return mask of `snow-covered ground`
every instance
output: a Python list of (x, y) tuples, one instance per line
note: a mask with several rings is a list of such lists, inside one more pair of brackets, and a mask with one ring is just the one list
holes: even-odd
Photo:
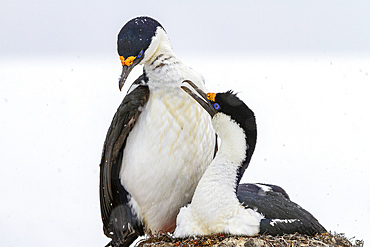
[[(349, 237), (370, 241), (368, 225), (370, 218), (370, 165), (369, 149), (370, 145), (370, 63), (369, 56), (297, 54), (291, 55), (256, 56), (252, 54), (237, 56), (228, 54), (223, 56), (181, 56), (184, 62), (203, 74), (207, 82), (207, 87), (214, 92), (232, 89), (255, 111), (258, 125), (258, 143), (252, 162), (242, 181), (274, 183), (285, 188), (293, 200), (316, 216), (328, 230), (345, 233)], [(0, 181), (0, 241), (2, 246), (103, 246), (109, 240), (103, 235), (99, 204), (99, 162), (105, 135), (111, 120), (129, 85), (125, 85), (122, 93), (118, 89), (118, 79), (121, 69), (118, 57), (72, 57), (24, 58), (20, 61), (9, 59), (0, 59), (0, 162), (1, 166)], [(127, 81), (132, 82), (142, 71), (137, 67)]]

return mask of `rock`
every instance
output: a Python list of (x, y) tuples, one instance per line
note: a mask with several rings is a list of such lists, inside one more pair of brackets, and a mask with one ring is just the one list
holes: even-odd
[(261, 247), (265, 246), (284, 247), (299, 246), (303, 247), (308, 246), (313, 247), (317, 246), (324, 247), (363, 247), (365, 243), (361, 240), (350, 240), (345, 237), (344, 234), (330, 233), (326, 233), (324, 234), (320, 234), (313, 237), (299, 234), (288, 234), (281, 236), (260, 235), (255, 237), (233, 236), (218, 234), (207, 236), (193, 237), (181, 239), (179, 238), (174, 238), (169, 234), (160, 234), (141, 241), (136, 245), (139, 247), (170, 247), (177, 246), (182, 247), (189, 246), (200, 247), (205, 246), (228, 247)]

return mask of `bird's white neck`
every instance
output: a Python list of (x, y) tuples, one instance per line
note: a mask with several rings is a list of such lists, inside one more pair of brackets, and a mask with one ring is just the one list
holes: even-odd
[(215, 131), (221, 140), (221, 144), (213, 163), (216, 165), (222, 164), (221, 160), (222, 161), (227, 161), (234, 164), (238, 168), (246, 158), (246, 137), (243, 129), (239, 125), (238, 123), (234, 121), (231, 117), (227, 115), (222, 113), (218, 113), (213, 117), (212, 122)]
[(153, 37), (150, 45), (145, 52), (145, 58), (140, 63), (145, 65), (143, 66), (147, 66), (153, 63), (153, 61), (157, 59), (158, 55), (162, 55), (161, 54), (169, 56), (175, 56), (169, 39), (168, 36), (164, 30), (160, 27), (158, 27), (156, 33), (157, 34)]
[(235, 192), (236, 187), (237, 175), (238, 169), (246, 157), (246, 143), (245, 134), (242, 128), (233, 120), (229, 116), (222, 113), (218, 113), (213, 117), (212, 122), (214, 128), (221, 141), (219, 149), (216, 156), (202, 177), (195, 192), (192, 203), (198, 199), (202, 201), (205, 195), (212, 193), (219, 194), (211, 199), (213, 200), (220, 200), (220, 204), (228, 200), (238, 204)]
[(204, 79), (202, 75), (183, 64), (176, 56), (172, 49), (172, 47), (166, 32), (161, 27), (157, 27), (156, 35), (152, 38), (152, 42), (145, 52), (144, 58), (140, 64), (143, 64), (146, 75), (149, 79), (148, 84), (151, 90), (151, 91), (156, 88), (165, 89), (173, 89), (174, 87), (181, 91), (180, 86), (183, 80), (190, 80), (203, 90), (205, 90), (204, 83)]
[(203, 235), (215, 233), (230, 233), (240, 235), (255, 236), (259, 231), (259, 223), (263, 216), (252, 209), (245, 209), (240, 203), (235, 193), (238, 169), (242, 162), (246, 156), (246, 143), (245, 134), (242, 128), (233, 120), (228, 116), (222, 113), (217, 113), (212, 120), (214, 129), (221, 139), (221, 144), (218, 153), (202, 177), (197, 187), (191, 202), (187, 207), (183, 207), (177, 217), (177, 227), (174, 234), (178, 237), (183, 237), (193, 235)]
[[(176, 56), (173, 51), (168, 37), (164, 30), (160, 26), (157, 30), (156, 34), (153, 38), (151, 44), (148, 48), (145, 53), (145, 59), (140, 63), (144, 65), (144, 69), (148, 78), (150, 79), (150, 83), (149, 83), (151, 87), (163, 87), (164, 85), (167, 87), (179, 87), (182, 81), (182, 80), (189, 79), (189, 77), (192, 73)], [(191, 78), (197, 80), (198, 82), (198, 78)]]

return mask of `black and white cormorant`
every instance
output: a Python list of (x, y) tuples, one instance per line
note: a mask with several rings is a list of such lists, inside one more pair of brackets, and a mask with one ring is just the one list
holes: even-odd
[(245, 162), (249, 163), (256, 143), (256, 123), (253, 111), (231, 91), (214, 94), (210, 93), (206, 94), (189, 81), (188, 83), (195, 89), (196, 93), (185, 86), (182, 87), (204, 107), (212, 117), (212, 124), (221, 141), (220, 147), (214, 159), (200, 180), (190, 204), (182, 208), (177, 218), (177, 225), (174, 236), (181, 237), (196, 235), (207, 235), (215, 233), (226, 233), (237, 235), (253, 236), (260, 234), (278, 235), (298, 232), (298, 233), (310, 235), (326, 232), (325, 228), (308, 212), (292, 201), (283, 189), (278, 186), (265, 184), (238, 184), (238, 172)]
[(143, 74), (134, 81), (118, 109), (113, 119), (105, 140), (100, 167), (100, 195), (101, 213), (105, 235), (112, 239), (110, 246), (128, 246), (140, 235), (162, 231), (172, 232), (176, 226), (176, 217), (180, 208), (190, 202), (199, 180), (214, 156), (216, 140), (210, 117), (196, 102), (183, 92), (180, 86), (183, 80), (190, 79), (199, 87), (205, 90), (204, 81), (202, 76), (182, 63), (174, 54), (168, 37), (162, 25), (157, 21), (149, 17), (137, 17), (126, 23), (118, 34), (118, 52), (122, 65), (122, 74), (119, 81), (120, 90), (131, 70), (137, 65), (143, 65)]

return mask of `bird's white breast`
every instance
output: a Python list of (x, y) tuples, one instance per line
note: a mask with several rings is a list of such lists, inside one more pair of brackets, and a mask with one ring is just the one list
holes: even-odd
[(176, 85), (166, 87), (160, 86), (150, 86), (150, 97), (135, 125), (128, 137), (124, 153), (121, 174), (121, 182), (133, 198), (132, 202), (136, 212), (150, 230), (152, 231), (173, 229), (177, 213), (181, 207), (190, 201), (199, 180), (206, 168), (210, 163), (213, 157), (215, 138), (209, 115), (180, 88), (180, 82)]

